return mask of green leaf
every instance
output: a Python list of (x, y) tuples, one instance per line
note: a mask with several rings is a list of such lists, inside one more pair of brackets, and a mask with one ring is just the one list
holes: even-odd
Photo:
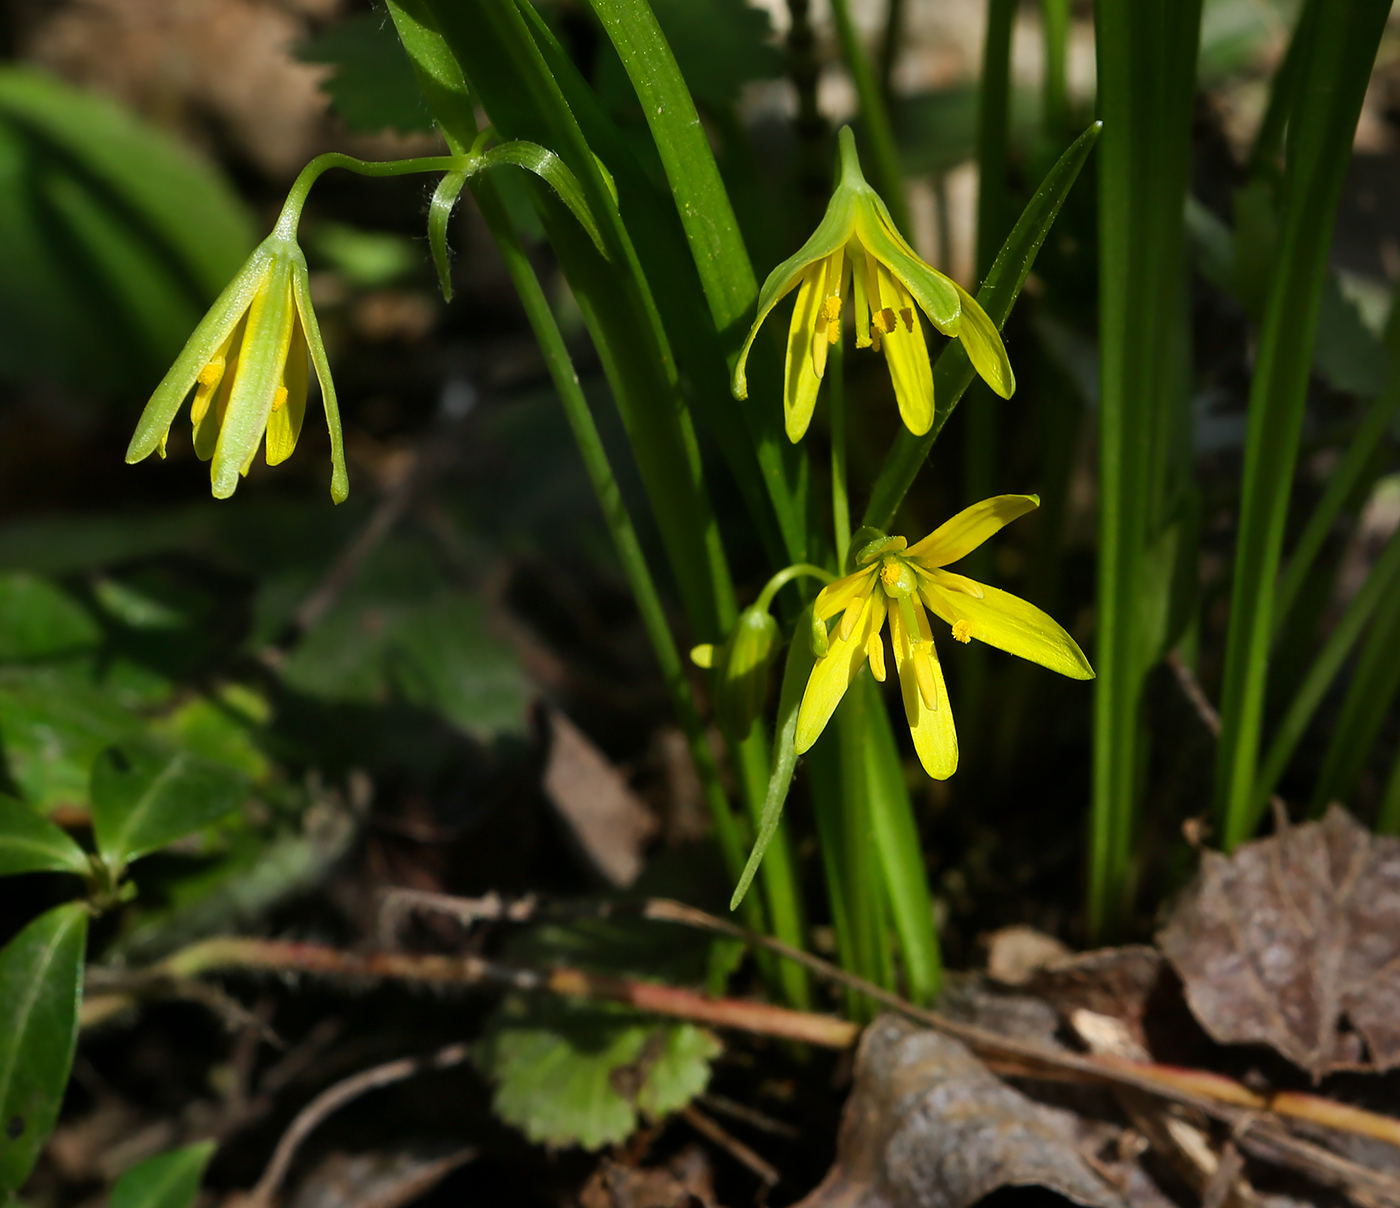
[(109, 1208), (189, 1208), (198, 1192), (205, 1168), (216, 1147), (213, 1140), (193, 1144), (149, 1158), (126, 1170), (114, 1183), (109, 1200)]
[[(1011, 232), (976, 295), (977, 301), (998, 329), (1003, 326), (1064, 201), (1097, 139), (1102, 123), (1095, 123), (1076, 139), (1047, 174)], [(901, 428), (875, 482), (862, 524), (888, 532), (897, 510), (949, 415), (976, 375), (960, 341), (953, 340), (944, 348), (933, 368), (936, 408), (932, 428), (919, 438)]]
[(777, 829), (795, 771), (797, 758), (794, 744), (798, 712), (814, 660), (807, 634), (811, 628), (812, 607), (810, 603), (798, 616), (785, 663), (776, 723), (771, 772), (754, 845), (729, 904), (730, 911), (737, 909), (747, 892)]
[(69, 594), (47, 580), (26, 571), (0, 576), (0, 662), (13, 662), (62, 657), (90, 651), (101, 642), (101, 630), (94, 618)]
[(320, 222), (311, 227), (303, 241), (306, 247), (342, 275), (354, 286), (371, 289), (387, 286), (416, 272), (421, 265), (421, 254), (414, 240), (399, 234), (361, 229), (339, 222)]
[(433, 120), (420, 90), (411, 65), (386, 15), (378, 12), (354, 15), (335, 24), (297, 47), (297, 57), (307, 62), (329, 64), (335, 71), (321, 84), (337, 114), (353, 130), (369, 134), (391, 128), (409, 134), (433, 129)]
[(0, 876), (35, 871), (65, 871), (84, 875), (90, 870), (85, 853), (67, 833), (32, 809), (8, 797), (0, 796)]
[(721, 1051), (713, 1035), (691, 1024), (657, 1023), (624, 1008), (514, 999), (501, 1004), (473, 1055), (480, 1070), (497, 1082), (493, 1103), (496, 1113), (535, 1142), (554, 1146), (579, 1145), (592, 1151), (623, 1140), (636, 1129), (640, 1118), (659, 1119), (685, 1105), (708, 1085), (710, 1061)]
[(14, 1193), (27, 1177), (57, 1117), (75, 1050), (88, 913), (81, 903), (72, 903), (52, 909), (29, 924), (0, 952), (0, 1003), (4, 1004), (5, 1024), (0, 1030), (0, 1200)]
[(342, 595), (315, 630), (296, 649), (283, 670), (287, 685), (331, 700), (363, 702), (403, 701), (436, 711), (467, 732), (483, 737), (522, 730), (530, 690), (512, 647), (493, 636), (480, 599), (446, 586), (437, 567), (416, 548), (402, 543), (369, 559), (356, 584)]
[(95, 840), (102, 858), (117, 871), (130, 861), (162, 847), (213, 822), (242, 803), (248, 791), (248, 779), (231, 768), (206, 760), (143, 735), (104, 750), (93, 763), (90, 792)]
[(656, 0), (651, 6), (692, 95), (701, 103), (716, 108), (736, 103), (743, 85), (752, 81), (775, 78), (782, 73), (784, 55), (776, 43), (769, 13), (742, 0)]
[(57, 669), (0, 668), (0, 742), (3, 746), (5, 768), (14, 787), (29, 805), (43, 814), (59, 803), (76, 804), (87, 800), (89, 773), (99, 750), (140, 733), (139, 718), (113, 702), (106, 693), (78, 682)]
[(8, 267), (0, 283), (0, 373), (14, 379), (40, 374), (89, 387), (148, 389), (254, 243), (249, 215), (217, 171), (164, 133), (142, 123), (115, 104), (28, 69), (0, 69), (0, 261)]
[[(608, 254), (595, 220), (576, 178), (559, 156), (535, 143), (517, 140), (498, 145), (479, 158), (476, 169), (482, 171), (502, 165), (512, 165), (533, 173), (548, 184), (584, 228), (602, 256)], [(616, 205), (616, 189), (606, 174), (604, 178), (608, 184)], [(600, 172), (607, 172), (599, 163)]]

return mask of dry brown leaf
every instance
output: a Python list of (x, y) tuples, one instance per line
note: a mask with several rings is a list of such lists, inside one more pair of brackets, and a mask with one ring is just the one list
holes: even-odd
[(1029, 977), (1025, 988), (1051, 1002), (1066, 1019), (1079, 1008), (1121, 1020), (1139, 1046), (1147, 1047), (1143, 1023), (1149, 1002), (1163, 985), (1163, 977), (1174, 985), (1175, 977), (1158, 951), (1145, 945), (1129, 945), (1074, 954), (1042, 966)]
[(549, 710), (551, 738), (544, 778), (544, 790), (568, 825), (583, 852), (599, 875), (615, 888), (625, 888), (641, 873), (643, 847), (657, 830), (656, 818), (604, 755), (561, 711)]
[(836, 1161), (821, 1185), (798, 1208), (965, 1208), (1001, 1186), (1043, 1186), (1089, 1208), (1122, 1208), (1124, 1201), (1095, 1174), (1074, 1144), (1075, 1119), (1070, 1113), (1036, 1103), (996, 1078), (962, 1043), (887, 1014), (867, 1027), (858, 1052), (854, 1087), (843, 1114)]
[(322, 1160), (301, 1183), (289, 1204), (289, 1208), (401, 1208), (424, 1195), (450, 1173), (473, 1158), (476, 1150), (467, 1148), (445, 1154), (427, 1155), (404, 1152), (376, 1152), (353, 1154), (335, 1151)]
[(631, 1167), (605, 1158), (578, 1195), (581, 1208), (716, 1208), (712, 1169), (708, 1157), (699, 1146), (689, 1145), (662, 1167)]
[(1157, 939), (1183, 980), (1188, 1003), (1201, 1024), (1220, 1043), (1266, 1043), (1318, 1077), (1334, 1070), (1358, 1067), (1388, 1069), (1400, 1064), (1400, 839), (1374, 836), (1342, 809), (1335, 806), (1321, 823), (1309, 823), (1242, 846), (1230, 857), (1207, 851), (1197, 879)]

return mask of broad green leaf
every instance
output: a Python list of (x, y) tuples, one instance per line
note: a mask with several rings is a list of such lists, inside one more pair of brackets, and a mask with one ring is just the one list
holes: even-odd
[(684, 1106), (708, 1085), (710, 1062), (721, 1050), (715, 1037), (694, 1025), (656, 1022), (627, 1009), (536, 1000), (511, 999), (500, 1006), (473, 1054), (479, 1069), (497, 1083), (493, 1103), (499, 1117), (523, 1131), (529, 1140), (554, 1146), (577, 1145), (592, 1151), (623, 1140), (635, 1130), (640, 1118), (658, 1119)]
[(103, 750), (93, 764), (90, 794), (95, 838), (100, 855), (118, 871), (129, 862), (202, 828), (240, 805), (248, 791), (248, 781), (241, 773), (142, 735)]
[(29, 807), (0, 794), (0, 876), (35, 871), (63, 871), (84, 874), (89, 871), (89, 864), (85, 853), (67, 833)]
[(333, 71), (321, 86), (339, 117), (354, 131), (370, 133), (391, 129), (409, 134), (433, 129), (433, 121), (408, 59), (386, 14), (376, 12), (358, 14), (339, 21), (297, 47), (297, 57), (307, 62), (331, 65)]
[(215, 1141), (203, 1141), (147, 1159), (128, 1169), (114, 1183), (109, 1200), (109, 1208), (190, 1208), (198, 1192), (205, 1168), (216, 1147)]
[(4, 1004), (4, 1026), (0, 1028), (0, 1199), (13, 1194), (27, 1177), (57, 1117), (75, 1050), (88, 913), (84, 904), (72, 903), (50, 910), (26, 926), (0, 953), (0, 1004)]
[(251, 225), (243, 206), (216, 170), (167, 135), (146, 125), (114, 104), (30, 69), (6, 68), (0, 72), (0, 264), (0, 372), (12, 378), (40, 374), (81, 385), (147, 391), (253, 244)]
[(100, 750), (141, 733), (140, 719), (110, 699), (110, 695), (53, 668), (0, 668), (0, 736), (6, 768), (15, 788), (28, 804), (43, 814), (58, 804), (78, 804), (87, 800), (89, 773)]
[(310, 228), (303, 241), (306, 247), (356, 286), (369, 289), (387, 286), (418, 271), (421, 266), (421, 252), (414, 240), (396, 233), (367, 230), (336, 222), (321, 222)]
[(435, 711), (466, 731), (482, 736), (522, 729), (529, 689), (514, 650), (491, 635), (485, 610), (477, 597), (449, 588), (439, 570), (415, 547), (403, 544), (383, 550), (367, 564), (358, 582), (342, 596), (314, 631), (299, 645), (283, 669), (286, 682), (296, 689), (335, 701), (376, 702), (402, 701)]
[(69, 594), (47, 580), (26, 571), (0, 576), (0, 663), (56, 658), (88, 652), (101, 642), (101, 630), (92, 615)]

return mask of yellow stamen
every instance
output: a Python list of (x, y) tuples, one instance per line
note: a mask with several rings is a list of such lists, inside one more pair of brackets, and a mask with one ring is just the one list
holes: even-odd
[(201, 369), (197, 378), (197, 390), (191, 406), (191, 419), (194, 424), (199, 424), (207, 412), (213, 395), (223, 378), (226, 366), (225, 356), (217, 355)]
[(828, 324), (836, 322), (840, 319), (842, 311), (842, 297), (835, 295), (825, 297), (822, 306), (823, 317)]
[(839, 627), (839, 636), (842, 641), (846, 641), (850, 639), (869, 599), (868, 595), (861, 595), (854, 598), (844, 611)]
[(937, 710), (937, 693), (932, 661), (929, 650), (929, 644), (920, 639), (911, 640), (914, 672), (919, 691), (927, 708)]
[(903, 319), (906, 329), (911, 332), (913, 331), (914, 318), (912, 308), (905, 307), (900, 310), (900, 317)]
[(895, 313), (891, 308), (885, 307), (872, 315), (872, 327), (883, 334), (888, 334), (896, 330), (897, 320)]
[(284, 386), (279, 386), (274, 395), (271, 410), (275, 412), (279, 411), (285, 404), (288, 397), (288, 389)]
[(866, 645), (866, 652), (874, 678), (879, 682), (884, 682), (886, 678), (886, 670), (883, 641), (880, 632), (875, 632), (868, 638)]
[(972, 634), (972, 628), (970, 622), (965, 619), (960, 619), (952, 625), (952, 635), (957, 641), (966, 644), (970, 642)]

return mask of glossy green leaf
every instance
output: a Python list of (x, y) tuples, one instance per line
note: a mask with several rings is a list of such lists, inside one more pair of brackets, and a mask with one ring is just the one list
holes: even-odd
[(0, 264), (0, 372), (12, 378), (40, 374), (88, 386), (148, 389), (254, 243), (245, 208), (215, 170), (180, 144), (109, 102), (29, 69), (7, 68), (0, 72)]
[(577, 180), (562, 159), (552, 152), (534, 143), (518, 140), (497, 145), (480, 157), (476, 170), (483, 171), (503, 165), (512, 165), (533, 173), (546, 182), (584, 228), (602, 256), (608, 255), (601, 233)]
[(198, 1192), (205, 1168), (216, 1147), (213, 1140), (200, 1142), (149, 1158), (126, 1170), (114, 1183), (108, 1203), (109, 1208), (190, 1208)]
[(36, 871), (63, 871), (84, 875), (90, 870), (87, 856), (74, 840), (64, 831), (29, 807), (0, 794), (0, 876)]
[[(975, 298), (997, 328), (1002, 328), (1066, 197), (1098, 137), (1101, 125), (1096, 122), (1077, 138), (1047, 174), (1011, 232)], [(862, 524), (888, 532), (895, 513), (957, 402), (976, 375), (960, 341), (951, 341), (933, 367), (936, 407), (932, 428), (923, 436), (915, 437), (901, 429), (877, 476)]]
[(295, 48), (297, 57), (306, 62), (331, 65), (333, 71), (320, 87), (331, 99), (334, 112), (353, 130), (370, 134), (389, 129), (409, 134), (431, 130), (434, 123), (409, 63), (389, 21), (381, 12), (356, 14), (337, 22)]
[(56, 1120), (64, 1094), (76, 1044), (88, 911), (82, 903), (72, 903), (50, 910), (26, 926), (0, 952), (0, 1003), (4, 1003), (4, 1026), (0, 1030), (0, 1197), (9, 1197), (23, 1184)]
[(93, 763), (90, 793), (95, 841), (101, 856), (116, 872), (132, 861), (201, 829), (243, 803), (250, 787), (246, 777), (226, 765), (217, 764), (142, 735), (103, 750)]

